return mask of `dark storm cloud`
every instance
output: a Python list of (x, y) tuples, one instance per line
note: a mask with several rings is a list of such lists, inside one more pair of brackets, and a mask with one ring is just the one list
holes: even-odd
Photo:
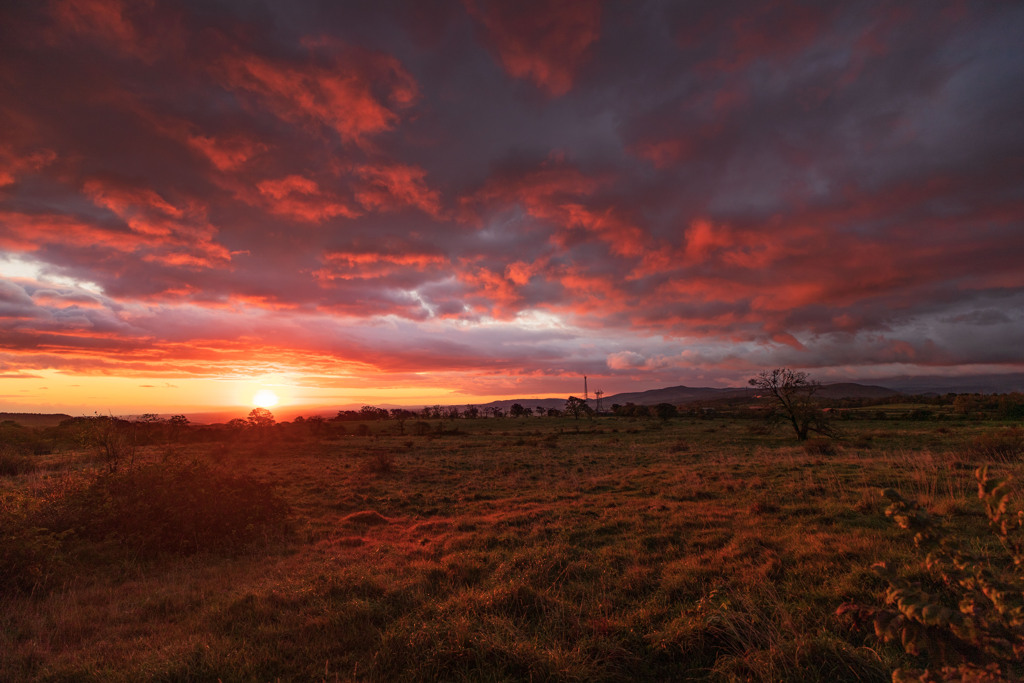
[[(500, 1), (344, 3), (130, 3), (119, 0), (59, 0), (7, 6), (0, 33), (0, 250), (38, 272), (27, 280), (8, 275), (0, 299), (5, 349), (30, 363), (110, 366), (124, 347), (152, 350), (137, 362), (165, 363), (177, 356), (214, 368), (216, 354), (187, 349), (193, 341), (233, 356), (239, 339), (299, 363), (326, 356), (398, 373), (433, 368), (456, 370), (650, 372), (669, 381), (702, 364), (728, 375), (775, 362), (819, 368), (1020, 363), (1002, 339), (1019, 339), (1024, 322), (1011, 312), (1024, 287), (1024, 177), (1023, 8), (1013, 3), (637, 3)], [(973, 347), (965, 329), (999, 331)], [(600, 339), (581, 353), (572, 344), (595, 334)], [(553, 328), (570, 338), (548, 341)]]

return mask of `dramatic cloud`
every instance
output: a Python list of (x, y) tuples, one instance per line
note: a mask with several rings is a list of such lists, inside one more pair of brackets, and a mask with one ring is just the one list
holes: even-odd
[(131, 389), (163, 387), (172, 377), (192, 381), (274, 376), (326, 401), (353, 395), (435, 403), (514, 393), (566, 393), (584, 373), (608, 393), (667, 384), (731, 385), (766, 366), (792, 365), (828, 379), (1024, 371), (1024, 131), (1024, 7), (1006, 2), (725, 2), (701, 5), (647, 0), (638, 3), (459, 0), (431, 3), (245, 5), (231, 2), (58, 0), (4, 5), (0, 18), (0, 365), (12, 405), (29, 407), (44, 377), (51, 406), (62, 383), (129, 377)]

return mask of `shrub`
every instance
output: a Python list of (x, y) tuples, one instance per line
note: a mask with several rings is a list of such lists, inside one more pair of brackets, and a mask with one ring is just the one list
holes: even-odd
[(37, 469), (36, 464), (32, 459), (19, 452), (14, 448), (8, 445), (0, 445), (0, 476), (14, 476), (33, 471)]
[(908, 655), (927, 656), (927, 666), (923, 669), (896, 669), (892, 681), (983, 681), (1018, 680), (1024, 673), (1024, 564), (1024, 510), (1013, 513), (1009, 510), (1010, 485), (1005, 479), (990, 476), (986, 466), (974, 472), (990, 527), (1003, 552), (974, 551), (977, 539), (959, 539), (915, 502), (904, 499), (892, 488), (882, 492), (891, 503), (885, 513), (902, 528), (915, 531), (914, 543), (927, 552), (921, 570), (926, 580), (910, 580), (899, 576), (894, 569), (882, 563), (876, 566), (889, 585), (885, 595), (886, 608), (846, 603), (836, 613), (858, 626), (871, 625), (876, 635), (884, 641), (899, 643)]
[(23, 511), (16, 512), (6, 511), (0, 517), (0, 541), (4, 550), (0, 555), (0, 595), (15, 592), (32, 592), (65, 576), (67, 563), (62, 547), (64, 539), (69, 533), (58, 534), (30, 523)]
[(87, 484), (49, 501), (39, 512), (39, 526), (58, 533), (72, 531), (80, 538), (115, 543), (142, 556), (151, 556), (164, 552), (187, 554), (233, 549), (285, 530), (288, 508), (268, 484), (247, 476), (228, 474), (196, 461), (185, 464), (156, 464), (98, 476)]

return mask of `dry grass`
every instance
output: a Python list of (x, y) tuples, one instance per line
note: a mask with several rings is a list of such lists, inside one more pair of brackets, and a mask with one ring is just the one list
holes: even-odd
[[(197, 460), (272, 489), (291, 510), (289, 536), (237, 549), (149, 555), (88, 552), (101, 541), (79, 534), (56, 545), (69, 565), (60, 580), (28, 594), (7, 575), (0, 610), (0, 680), (672, 680), (885, 681), (904, 655), (866, 635), (846, 631), (832, 616), (842, 601), (875, 601), (881, 588), (869, 568), (876, 560), (904, 561), (914, 552), (881, 513), (874, 491), (892, 485), (942, 511), (959, 510), (965, 529), (981, 523), (968, 472), (951, 466), (966, 433), (937, 435), (927, 422), (880, 432), (864, 422), (845, 444), (871, 434), (869, 452), (847, 444), (828, 453), (809, 452), (782, 434), (753, 434), (746, 423), (674, 420), (650, 430), (646, 423), (611, 419), (594, 422), (547, 419), (458, 422), (458, 433), (439, 434), (434, 426), (413, 438), (376, 423), (370, 436), (347, 435), (332, 441), (300, 440), (180, 446), (140, 452), (140, 467)], [(5, 520), (90, 477), (90, 464), (76, 453), (38, 457), (38, 470), (1, 478)], [(948, 450), (935, 449), (939, 437), (949, 440)]]

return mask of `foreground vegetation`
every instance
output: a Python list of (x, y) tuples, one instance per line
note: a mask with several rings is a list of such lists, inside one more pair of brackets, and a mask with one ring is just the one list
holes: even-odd
[[(795, 441), (791, 432), (765, 430), (762, 422), (712, 414), (658, 420), (608, 417), (351, 422), (343, 433), (315, 420), (215, 434), (182, 424), (116, 450), (116, 463), (102, 443), (48, 433), (50, 448), (6, 449), (0, 487), (0, 527), (5, 551), (0, 562), (0, 680), (672, 680), (887, 681), (895, 669), (918, 672), (933, 663), (938, 653), (914, 650), (848, 617), (885, 613), (885, 594), (911, 583), (943, 597), (939, 579), (924, 568), (912, 534), (885, 516), (894, 500), (943, 520), (947, 537), (963, 539), (979, 563), (999, 556), (984, 502), (978, 499), (977, 466), (1022, 481), (1024, 432), (1012, 422), (929, 415), (879, 420), (869, 414), (839, 423), (840, 439)], [(1010, 678), (1023, 672), (1009, 659), (1000, 674)], [(1000, 491), (1019, 501), (1021, 492), (1013, 482)], [(87, 421), (64, 429), (96, 427)]]

